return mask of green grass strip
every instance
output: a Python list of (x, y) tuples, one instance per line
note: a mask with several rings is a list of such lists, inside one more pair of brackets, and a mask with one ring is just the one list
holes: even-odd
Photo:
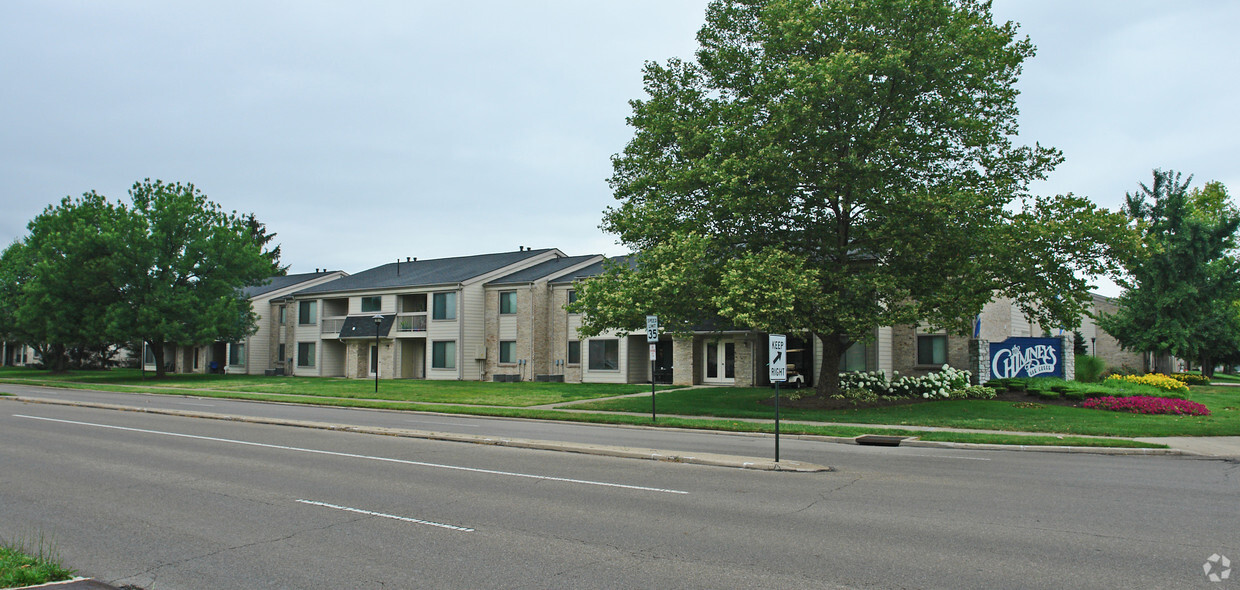
[(74, 571), (63, 567), (57, 561), (54, 549), (40, 542), (36, 548), (29, 548), (21, 544), (8, 544), (0, 545), (0, 588), (14, 588), (44, 584), (71, 579), (74, 575)]

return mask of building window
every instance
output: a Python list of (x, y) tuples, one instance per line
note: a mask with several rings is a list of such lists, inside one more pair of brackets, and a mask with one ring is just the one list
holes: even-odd
[[(146, 344), (144, 344), (144, 364), (151, 365), (155, 364), (155, 357), (153, 352), (153, 348)], [(25, 348), (23, 345), (22, 349), (22, 353), (23, 357), (25, 352)], [(25, 363), (24, 358), (19, 362)]]
[(369, 345), (370, 355), (369, 375), (377, 375), (379, 361), (378, 356), (378, 347), (374, 345)]
[(200, 366), (200, 349), (196, 347), (192, 351), (193, 357), (193, 369), (198, 370)]
[(303, 301), (299, 303), (299, 316), (298, 321), (299, 325), (315, 325), (317, 322), (317, 301)]
[(511, 364), (516, 363), (516, 341), (499, 341), (499, 362), (503, 364)]
[(286, 345), (282, 343), (278, 344), (277, 363), (283, 364), (285, 361)]
[(944, 333), (935, 335), (917, 335), (917, 365), (942, 365), (947, 363), (947, 337)]
[(618, 361), (619, 357), (618, 345), (619, 341), (616, 339), (589, 340), (589, 370), (619, 370), (619, 365)]
[(577, 301), (577, 293), (575, 289), (571, 289), (567, 291), (567, 303), (571, 304)]
[(581, 361), (581, 349), (579, 340), (570, 340), (567, 344), (567, 357), (566, 362), (570, 365), (579, 365)]
[(433, 293), (432, 312), (432, 319), (437, 320), (452, 320), (456, 319), (456, 292)]
[(297, 366), (311, 368), (315, 367), (316, 357), (316, 344), (312, 342), (303, 342), (297, 344)]
[(437, 341), (432, 343), (432, 362), (431, 364), (433, 369), (455, 369), (456, 353), (456, 341)]
[(361, 298), (361, 312), (377, 312), (381, 310), (382, 304), (382, 296), (368, 296)]
[(517, 314), (517, 295), (516, 291), (504, 291), (499, 293), (499, 314)]
[(282, 305), (278, 307), (278, 321), (279, 325), (284, 325), (286, 322), (286, 306)]
[(234, 343), (229, 345), (229, 350), (228, 365), (233, 366), (244, 367), (246, 363), (245, 344), (241, 343)]
[(869, 346), (864, 342), (855, 342), (845, 351), (840, 360), (840, 372), (859, 372), (868, 370)]

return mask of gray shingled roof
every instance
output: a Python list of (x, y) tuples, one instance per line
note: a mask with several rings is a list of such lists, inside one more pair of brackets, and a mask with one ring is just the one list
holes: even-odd
[(556, 279), (553, 283), (558, 284), (571, 283), (578, 279), (595, 276), (603, 273), (606, 264), (631, 264), (633, 259), (629, 256), (618, 256), (602, 260), (584, 268), (578, 270), (568, 275)]
[(251, 298), (293, 286), (299, 283), (322, 277), (338, 271), (321, 271), (323, 272), (303, 273), (290, 275), (270, 277), (261, 284), (245, 287), (242, 291), (243, 296), (247, 298)]
[(384, 288), (440, 285), (458, 283), (546, 253), (553, 249), (532, 250), (394, 263), (390, 263), (299, 291), (297, 295), (380, 289)]
[(556, 273), (586, 261), (599, 255), (586, 255), (584, 256), (577, 256), (563, 257), (547, 261), (488, 282), (487, 285), (497, 285), (529, 283)]

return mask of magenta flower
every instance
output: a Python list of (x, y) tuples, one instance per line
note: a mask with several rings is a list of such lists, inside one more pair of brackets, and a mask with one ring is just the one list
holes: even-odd
[(1178, 398), (1165, 398), (1141, 396), (1123, 397), (1107, 396), (1085, 400), (1083, 407), (1097, 409), (1144, 414), (1165, 414), (1203, 416), (1208, 416), (1211, 412), (1202, 404)]

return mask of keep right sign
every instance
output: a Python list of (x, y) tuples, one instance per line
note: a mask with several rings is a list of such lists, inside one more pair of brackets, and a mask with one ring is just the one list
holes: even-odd
[(783, 382), (787, 380), (786, 336), (781, 334), (770, 334), (769, 339), (768, 356), (769, 378), (770, 382)]

